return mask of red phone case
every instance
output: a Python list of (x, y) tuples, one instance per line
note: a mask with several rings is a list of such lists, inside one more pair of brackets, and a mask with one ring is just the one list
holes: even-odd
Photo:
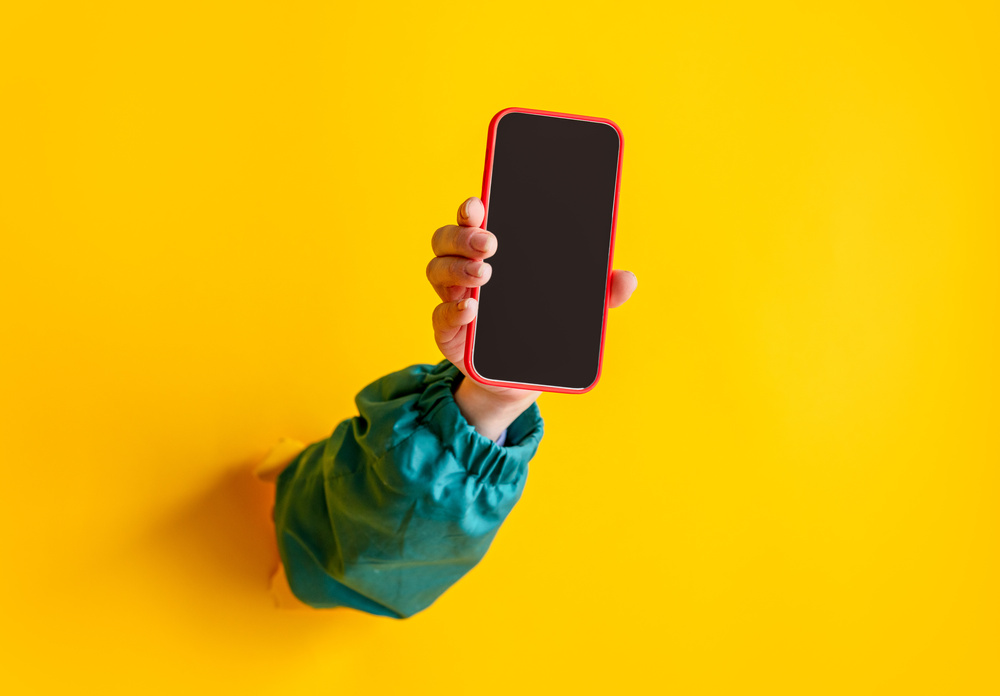
[[(486, 216), (483, 222), (483, 228), (488, 229), (490, 179), (492, 171), (495, 137), (499, 121), (504, 115), (514, 112), (543, 115), (580, 120), (606, 123), (615, 129), (619, 138), (619, 152), (608, 262), (607, 285), (605, 291), (604, 313), (602, 323), (601, 344), (597, 376), (591, 385), (582, 389), (575, 389), (538, 385), (526, 386), (522, 384), (488, 379), (477, 373), (473, 366), (472, 359), (477, 319), (473, 319), (468, 328), (465, 348), (464, 365), (470, 377), (485, 385), (540, 391), (581, 394), (591, 390), (600, 379), (603, 363), (604, 337), (605, 339), (608, 307), (610, 299), (614, 246), (622, 163), (623, 139), (621, 129), (612, 121), (608, 119), (540, 110), (513, 107), (502, 110), (495, 115), (490, 122), (481, 200), (486, 208)], [(480, 287), (473, 287), (471, 295), (478, 303)]]

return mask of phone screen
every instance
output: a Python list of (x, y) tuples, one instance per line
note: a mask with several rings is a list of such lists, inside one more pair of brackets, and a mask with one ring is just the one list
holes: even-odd
[(493, 140), (492, 166), (486, 173), (486, 219), (483, 226), (497, 236), (498, 252), (487, 260), (494, 268), (489, 282), (480, 289), (471, 360), (476, 372), (486, 379), (522, 385), (526, 388), (589, 389), (599, 377), (605, 319), (605, 298), (609, 280), (621, 143), (618, 129), (608, 122), (516, 112), (500, 116)]

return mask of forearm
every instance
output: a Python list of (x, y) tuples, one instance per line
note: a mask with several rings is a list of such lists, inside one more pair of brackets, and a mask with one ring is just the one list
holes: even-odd
[[(358, 416), (342, 421), (329, 438), (309, 446), (278, 476), (273, 516), (280, 555), (292, 592), (300, 601), (317, 608), (346, 606), (370, 613), (401, 618), (423, 610), (478, 563), (524, 487), (528, 462), (535, 454), (544, 429), (537, 407), (500, 410), (504, 417), (487, 427), (497, 428), (516, 409), (521, 416), (511, 427), (509, 444), (500, 448), (473, 431), (454, 397), (463, 376), (452, 363), (444, 361), (435, 366), (420, 364), (387, 375), (366, 386), (357, 396)], [(522, 401), (520, 393), (497, 395), (501, 401)], [(486, 420), (496, 419), (496, 409), (486, 406)], [(474, 396), (470, 414), (483, 406)]]
[(515, 400), (501, 399), (477, 387), (469, 379), (462, 379), (454, 394), (459, 409), (468, 422), (481, 434), (491, 440), (496, 440), (504, 430), (536, 400), (538, 394), (526, 392), (524, 398)]

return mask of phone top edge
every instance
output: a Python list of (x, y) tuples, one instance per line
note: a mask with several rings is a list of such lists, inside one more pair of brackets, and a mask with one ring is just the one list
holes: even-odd
[(621, 129), (613, 120), (602, 117), (590, 116), (580, 114), (576, 114), (521, 107), (508, 107), (501, 110), (494, 115), (490, 123), (491, 129), (501, 118), (509, 113), (522, 113), (554, 117), (605, 123), (611, 126), (621, 135)]
[(624, 144), (624, 137), (620, 126), (614, 121), (608, 118), (558, 112), (520, 107), (508, 107), (496, 113), (491, 120), (488, 129), (489, 141), (491, 145), (496, 133), (497, 128), (501, 119), (509, 113), (521, 113), (593, 122), (603, 123), (613, 128), (618, 138), (619, 144), (619, 157)]

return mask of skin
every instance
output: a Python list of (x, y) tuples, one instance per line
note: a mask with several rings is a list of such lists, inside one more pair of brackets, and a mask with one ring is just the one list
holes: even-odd
[[(455, 399), (461, 412), (472, 426), (485, 437), (494, 440), (544, 392), (538, 391), (497, 387), (481, 384), (470, 378), (464, 365), (464, 354), (468, 324), (475, 318), (479, 303), (471, 297), (471, 288), (484, 286), (490, 280), (492, 269), (486, 260), (497, 252), (498, 241), (494, 234), (481, 228), (486, 209), (479, 198), (467, 198), (459, 208), (457, 225), (447, 225), (436, 230), (432, 238), (432, 246), (435, 257), (427, 264), (427, 278), (443, 301), (433, 310), (432, 321), (436, 342), (443, 355), (465, 375), (455, 392)], [(615, 308), (625, 303), (637, 287), (637, 277), (629, 271), (615, 270), (612, 272), (610, 307)]]

